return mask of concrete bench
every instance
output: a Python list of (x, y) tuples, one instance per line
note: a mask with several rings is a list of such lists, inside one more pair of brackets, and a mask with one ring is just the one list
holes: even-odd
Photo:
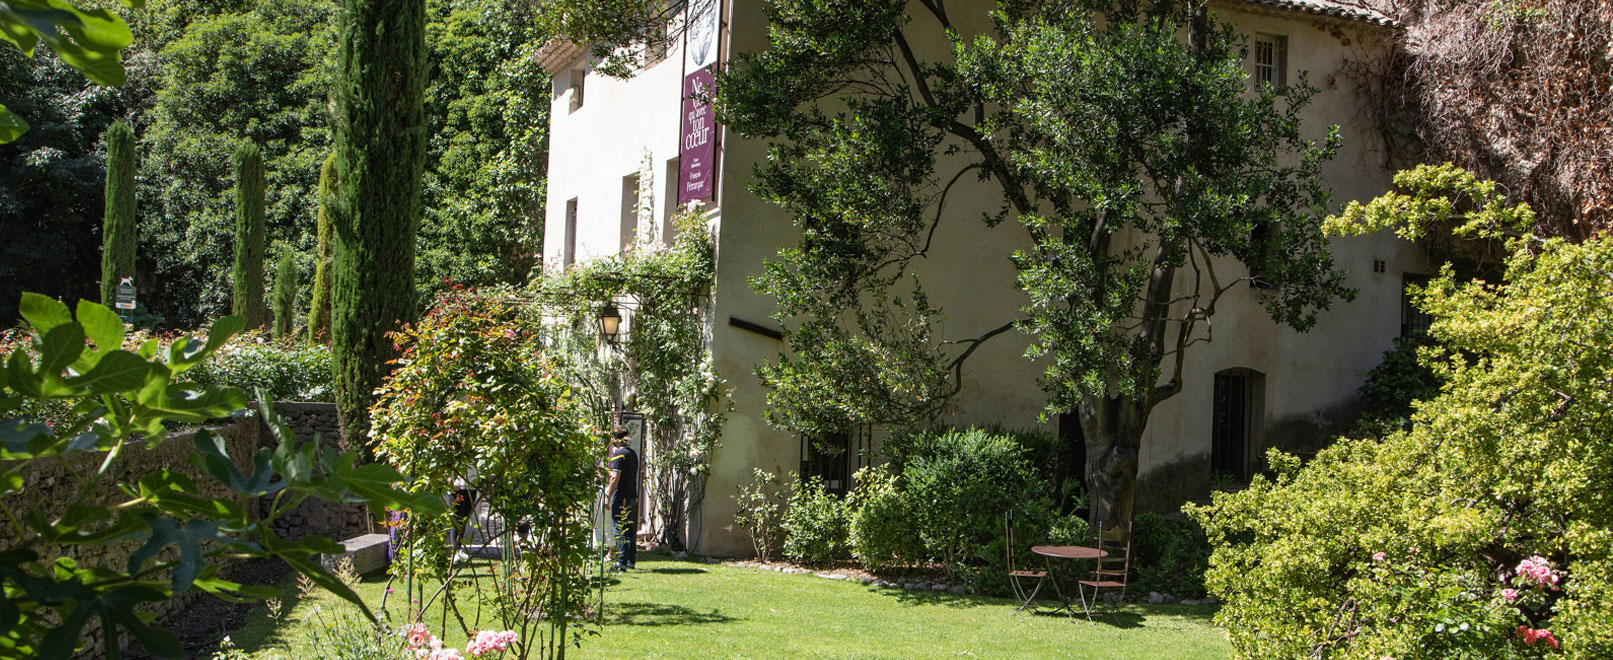
[(362, 576), (384, 571), (388, 565), (387, 548), (390, 538), (385, 534), (364, 534), (341, 542), (345, 549), (342, 554), (321, 555), (321, 564), (328, 570), (334, 571), (343, 557), (351, 560), (354, 572)]

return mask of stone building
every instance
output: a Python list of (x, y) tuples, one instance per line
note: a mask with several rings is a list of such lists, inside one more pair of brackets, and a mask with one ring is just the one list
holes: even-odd
[[(713, 6), (721, 19), (714, 29), (691, 27), (683, 39), (626, 80), (600, 75), (586, 46), (553, 42), (540, 55), (553, 80), (544, 259), (549, 269), (629, 247), (637, 233), (665, 236), (679, 197), (704, 199), (718, 240), (712, 352), (719, 372), (732, 388), (733, 409), (712, 462), (704, 503), (688, 535), (694, 550), (721, 555), (747, 554), (750, 544), (732, 524), (734, 488), (757, 467), (777, 473), (812, 470), (844, 485), (855, 461), (822, 461), (800, 435), (773, 428), (765, 420), (765, 393), (753, 367), (786, 349), (771, 329), (774, 302), (747, 283), (779, 249), (796, 243), (799, 235), (784, 211), (757, 198), (747, 187), (767, 145), (726, 134), (720, 126), (691, 121), (684, 93), (686, 80), (735, 53), (766, 48), (767, 6), (759, 0), (691, 0), (689, 7)], [(1253, 289), (1235, 291), (1220, 302), (1212, 341), (1189, 354), (1183, 391), (1155, 408), (1144, 438), (1138, 493), (1139, 507), (1163, 509), (1206, 493), (1216, 472), (1246, 475), (1257, 468), (1267, 446), (1312, 449), (1356, 415), (1362, 378), (1414, 318), (1405, 316), (1404, 282), (1429, 272), (1425, 253), (1387, 234), (1333, 241), (1335, 264), (1350, 271), (1348, 285), (1360, 291), (1353, 302), (1339, 303), (1307, 334), (1272, 323)], [(1337, 204), (1376, 197), (1390, 186), (1382, 140), (1352, 76), (1356, 64), (1386, 53), (1396, 29), (1388, 18), (1344, 0), (1220, 0), (1211, 8), (1249, 40), (1249, 76), (1281, 83), (1305, 72), (1320, 91), (1303, 113), (1307, 134), (1320, 139), (1330, 125), (1339, 125), (1345, 146), (1324, 172)], [(1010, 318), (1023, 300), (1013, 293), (1014, 267), (1004, 258), (1024, 237), (967, 223), (953, 223), (925, 266), (926, 289), (946, 314), (940, 330), (950, 336), (973, 337)], [(944, 423), (955, 426), (995, 424), (1070, 434), (1074, 420), (1038, 421), (1047, 398), (1036, 382), (1045, 365), (1024, 359), (1027, 336), (1008, 332), (981, 346), (964, 374), (962, 390)], [(998, 208), (997, 191), (958, 195), (948, 212), (973, 217)], [(956, 23), (989, 30), (989, 2), (970, 1), (948, 6)], [(939, 38), (913, 47), (933, 57), (946, 52), (947, 42)], [(878, 439), (851, 434), (845, 441), (851, 448), (877, 446)], [(659, 227), (641, 227), (641, 201), (648, 203)]]

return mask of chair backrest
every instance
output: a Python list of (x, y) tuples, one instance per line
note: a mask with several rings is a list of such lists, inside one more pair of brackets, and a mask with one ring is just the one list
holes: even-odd
[(1013, 512), (1010, 510), (1004, 514), (1005, 536), (1006, 570), (1010, 572), (1015, 571), (1015, 563), (1014, 559), (1015, 549), (1015, 543), (1013, 531)]
[(1111, 580), (1125, 583), (1129, 574), (1129, 564), (1132, 534), (1131, 522), (1127, 522), (1101, 531), (1098, 540), (1098, 548), (1108, 553), (1103, 557), (1096, 559), (1095, 575)]

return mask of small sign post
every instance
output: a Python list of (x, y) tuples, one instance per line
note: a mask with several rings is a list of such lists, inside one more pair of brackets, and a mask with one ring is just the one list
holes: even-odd
[(122, 278), (120, 282), (116, 288), (114, 306), (118, 311), (119, 316), (128, 322), (128, 316), (136, 307), (137, 290), (133, 283), (131, 278)]

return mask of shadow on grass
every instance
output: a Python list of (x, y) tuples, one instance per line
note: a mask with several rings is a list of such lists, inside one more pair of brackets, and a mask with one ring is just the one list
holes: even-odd
[(721, 613), (715, 609), (708, 613), (704, 613), (679, 605), (656, 603), (629, 602), (607, 604), (607, 625), (651, 626), (720, 624), (734, 622), (734, 618)]
[[(1126, 603), (1117, 609), (1113, 603), (1104, 602), (1093, 611), (1094, 623), (1111, 625), (1121, 628), (1141, 627), (1149, 616), (1174, 616), (1206, 623), (1210, 623), (1219, 607), (1211, 605), (1190, 606), (1171, 604)], [(1006, 617), (1020, 605), (1017, 600), (1000, 597), (973, 595), (961, 595), (944, 592), (914, 591), (888, 588), (870, 587), (872, 593), (895, 599), (901, 604), (910, 606), (935, 605), (958, 608), (1000, 608)], [(1033, 610), (1027, 610), (1037, 616), (1070, 617), (1055, 598), (1038, 598)], [(1072, 597), (1071, 602), (1075, 619), (1084, 624), (1087, 620), (1079, 601)]]
[[(250, 611), (247, 619), (240, 629), (230, 631), (229, 636), (236, 647), (249, 654), (263, 650), (286, 647), (288, 640), (285, 635), (290, 626), (280, 625), (281, 620), (271, 619), (267, 606), (259, 605)], [(302, 601), (298, 584), (298, 574), (292, 571), (277, 585), (282, 616), (287, 618)]]
[(647, 568), (646, 572), (661, 574), (701, 574), (709, 572), (703, 568), (687, 568), (679, 567), (677, 568)]

